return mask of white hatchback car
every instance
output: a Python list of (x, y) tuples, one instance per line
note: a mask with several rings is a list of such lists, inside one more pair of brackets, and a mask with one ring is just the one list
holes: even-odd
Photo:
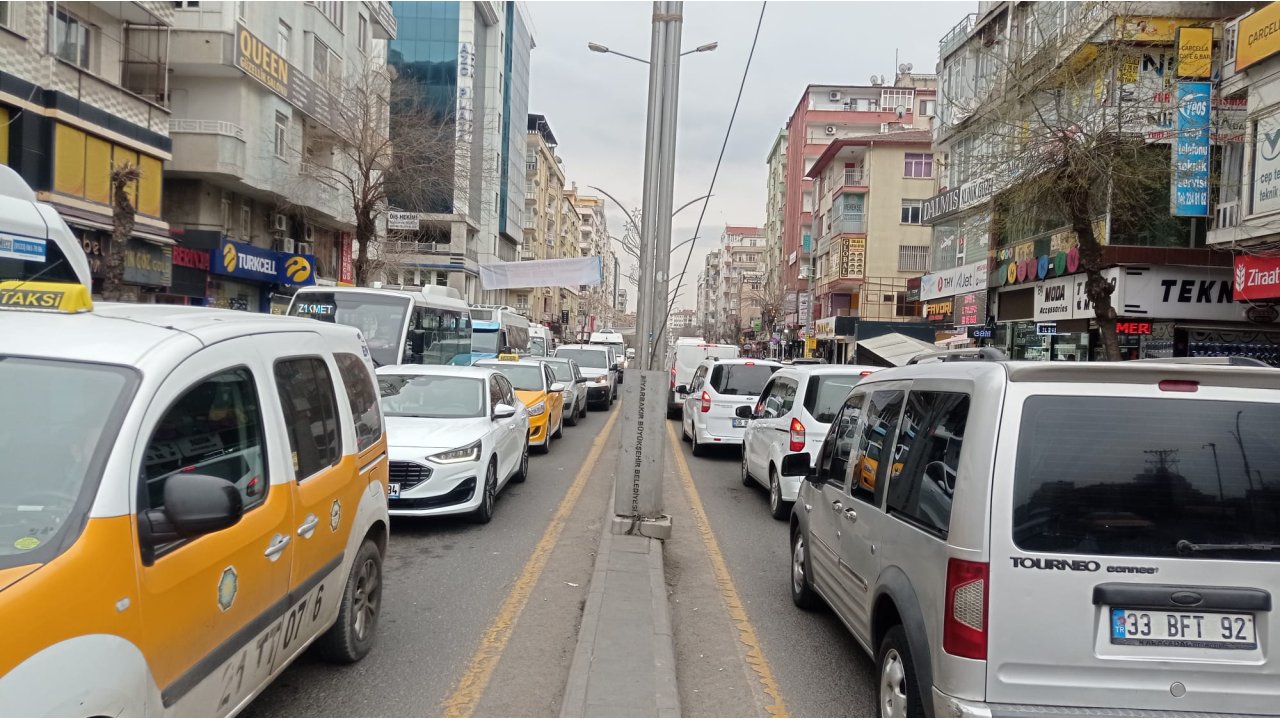
[(736, 417), (750, 420), (744, 433), (741, 476), (744, 486), (760, 481), (769, 491), (769, 509), (775, 519), (784, 520), (790, 517), (790, 506), (796, 499), (804, 476), (783, 476), (779, 471), (783, 457), (791, 453), (806, 452), (815, 457), (825, 438), (831, 422), (854, 386), (861, 380), (881, 368), (875, 366), (815, 364), (781, 368), (770, 380), (754, 405), (741, 405), (735, 411)]
[(529, 418), (526, 407), (516, 399), (510, 381), (495, 369), (475, 367), (400, 365), (378, 368), (377, 376), (387, 428), (390, 464), (389, 505), (392, 516), (429, 516), (468, 514), (479, 523), (488, 523), (492, 516), (496, 497), (508, 481), (523, 482), (528, 476)]
[(686, 395), (683, 407), (682, 428), (683, 438), (691, 442), (694, 456), (702, 455), (708, 445), (741, 445), (748, 421), (735, 415), (737, 406), (754, 402), (774, 373), (782, 366), (778, 362), (766, 360), (708, 358), (699, 364), (689, 384), (675, 387), (675, 393)]

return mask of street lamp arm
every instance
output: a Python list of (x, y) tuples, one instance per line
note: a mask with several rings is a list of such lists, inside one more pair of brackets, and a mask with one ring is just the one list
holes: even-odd
[(613, 54), (639, 62), (647, 65), (650, 64), (648, 60), (636, 57), (611, 49), (606, 46), (593, 42), (588, 42), (588, 49), (594, 52), (605, 54)]
[(718, 42), (712, 42), (697, 47), (692, 50), (680, 53), (681, 57), (691, 54), (714, 51), (718, 46)]
[(672, 213), (673, 218), (680, 212), (688, 207), (701, 200), (707, 199), (714, 196), (709, 194), (691, 200), (683, 205)]
[(613, 196), (602, 188), (595, 186), (587, 186), (590, 188), (600, 192), (614, 202), (622, 211), (630, 223), (633, 230), (638, 236), (641, 234), (638, 224), (623, 204)]

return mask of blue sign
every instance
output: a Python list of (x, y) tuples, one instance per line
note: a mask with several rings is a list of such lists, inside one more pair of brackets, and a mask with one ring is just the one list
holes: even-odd
[(1192, 217), (1207, 217), (1209, 213), (1209, 174), (1211, 86), (1210, 82), (1180, 82), (1177, 88), (1176, 138), (1174, 143), (1172, 189), (1172, 213), (1177, 216)]
[(222, 238), (210, 269), (216, 274), (268, 283), (299, 286), (315, 284), (315, 256), (279, 252)]
[(989, 339), (993, 337), (994, 331), (993, 329), (989, 328), (969, 327), (969, 337), (977, 339)]
[(811, 252), (811, 235), (805, 233), (802, 237), (802, 247), (803, 251), (807, 252)]
[(43, 262), (46, 258), (46, 241), (42, 239), (31, 238), (11, 235), (0, 234), (0, 258), (39, 262)]

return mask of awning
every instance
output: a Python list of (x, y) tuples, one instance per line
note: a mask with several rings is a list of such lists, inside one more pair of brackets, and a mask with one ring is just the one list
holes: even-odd
[[(76, 226), (86, 229), (103, 231), (109, 233), (113, 232), (113, 226), (109, 219), (94, 213), (89, 213), (59, 205), (57, 209), (69, 225)], [(162, 246), (169, 246), (176, 245), (176, 241), (162, 230), (136, 222), (132, 237)]]
[(934, 345), (899, 333), (891, 333), (864, 340), (858, 341), (857, 346), (860, 351), (866, 351), (876, 356), (892, 366), (904, 366), (917, 355), (924, 352), (937, 352), (938, 348)]

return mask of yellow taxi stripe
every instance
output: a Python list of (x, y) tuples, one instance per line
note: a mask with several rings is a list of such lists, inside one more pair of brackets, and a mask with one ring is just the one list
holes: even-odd
[(608, 440), (620, 410), (615, 409), (594, 442), (581, 469), (571, 485), (543, 535), (534, 548), (521, 573), (486, 632), (451, 695), (444, 703), (442, 715), (446, 717), (471, 717), (481, 699), (532, 591), (548, 561), (551, 553)]

